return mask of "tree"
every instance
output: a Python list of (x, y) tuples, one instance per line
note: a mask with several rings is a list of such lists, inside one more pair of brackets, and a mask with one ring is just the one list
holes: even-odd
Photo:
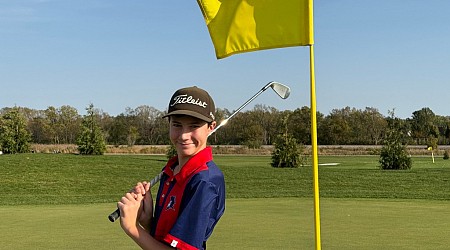
[(130, 126), (128, 130), (127, 143), (128, 146), (134, 146), (136, 142), (136, 141), (139, 137), (139, 133), (137, 128), (133, 126)]
[(413, 137), (415, 138), (418, 144), (427, 143), (428, 145), (433, 138), (438, 138), (439, 132), (438, 128), (435, 122), (436, 116), (430, 108), (426, 107), (414, 112), (410, 121), (411, 122), (412, 132)]
[(87, 155), (99, 155), (103, 154), (106, 150), (106, 144), (100, 126), (98, 125), (97, 116), (94, 109), (94, 104), (90, 104), (90, 106), (86, 109), (88, 114), (83, 117), (81, 125), (81, 131), (79, 136), (77, 139), (77, 143), (80, 154)]
[(385, 118), (384, 117), (378, 110), (378, 109), (371, 107), (366, 107), (366, 108), (363, 112), (363, 114), (365, 118), (365, 123), (367, 131), (367, 136), (369, 136), (369, 140), (367, 144), (373, 144), (378, 145), (382, 139), (383, 134), (387, 127), (387, 123)]
[(278, 124), (279, 116), (280, 112), (276, 108), (264, 105), (258, 104), (253, 108), (253, 110), (249, 112), (248, 118), (255, 120), (257, 124), (262, 130), (262, 144), (267, 145), (272, 145), (272, 140), (275, 136), (274, 135), (278, 134), (276, 130), (280, 124)]
[(108, 136), (108, 141), (110, 144), (117, 145), (125, 145), (128, 143), (127, 140), (128, 132), (129, 122), (127, 118), (124, 114), (120, 114), (113, 119), (107, 128)]
[[(407, 154), (406, 145), (403, 145), (401, 141), (403, 136), (401, 131), (398, 126), (401, 122), (391, 122), (392, 126), (389, 128), (384, 141), (384, 144), (381, 150), (380, 155), (379, 161), (381, 169), (388, 170), (406, 170), (412, 168), (412, 163), (411, 159)], [(392, 121), (398, 120), (396, 118), (393, 111), (390, 111)]]
[(52, 106), (49, 106), (45, 111), (47, 126), (46, 125), (47, 132), (51, 138), (52, 139), (52, 143), (57, 144), (61, 143), (60, 142), (59, 133), (58, 133), (60, 125), (58, 121), (58, 112), (56, 108)]
[(228, 121), (227, 125), (223, 127), (223, 131), (219, 132), (222, 134), (223, 133), (227, 136), (229, 144), (238, 145), (244, 145), (248, 146), (252, 148), (257, 148), (261, 146), (263, 142), (264, 138), (264, 130), (256, 119), (256, 117), (249, 118), (250, 110), (245, 112), (239, 113), (233, 117), (233, 119)]
[(294, 168), (298, 167), (301, 163), (300, 154), (300, 148), (296, 140), (292, 135), (288, 133), (288, 116), (283, 117), (284, 132), (278, 136), (276, 141), (274, 149), (272, 153), (272, 159), (271, 166), (277, 168)]
[(329, 137), (329, 144), (340, 145), (344, 144), (348, 144), (352, 137), (352, 128), (349, 120), (350, 114), (353, 110), (349, 107), (346, 107), (342, 109), (333, 109), (327, 117), (326, 121), (327, 125), (327, 133)]
[(162, 117), (163, 113), (155, 108), (146, 105), (142, 105), (135, 108), (133, 114), (135, 117), (135, 123), (134, 125), (136, 128), (138, 136), (136, 144), (154, 144), (159, 135), (155, 132), (158, 130), (156, 126), (157, 122), (157, 119)]
[(58, 112), (59, 133), (60, 135), (61, 143), (71, 143), (69, 144), (75, 143), (80, 125), (80, 117), (77, 110), (73, 107), (66, 105), (59, 107)]
[(348, 144), (359, 145), (378, 145), (387, 126), (386, 120), (384, 118), (378, 111), (376, 108), (366, 107), (365, 110), (357, 109), (353, 108), (348, 110), (348, 117), (346, 117), (348, 123), (350, 128), (350, 136), (347, 142)]
[(445, 141), (446, 139), (447, 143), (450, 143), (450, 122), (448, 123), (447, 124), (446, 129), (444, 134), (445, 138)]
[(31, 138), (31, 134), (28, 132), (26, 123), (25, 118), (21, 112), (20, 112), (18, 107), (15, 107), (8, 111), (0, 117), (0, 149), (5, 153), (11, 154), (20, 153), (25, 153), (29, 151)]
[(436, 115), (435, 120), (436, 126), (438, 127), (439, 135), (438, 140), (438, 144), (443, 145), (449, 144), (450, 132), (450, 116), (444, 116)]
[(298, 141), (304, 144), (310, 144), (311, 142), (311, 115), (310, 108), (306, 106), (305, 106), (300, 109), (295, 109), (291, 115), (289, 115), (289, 120), (287, 125), (289, 129), (292, 133), (294, 137)]

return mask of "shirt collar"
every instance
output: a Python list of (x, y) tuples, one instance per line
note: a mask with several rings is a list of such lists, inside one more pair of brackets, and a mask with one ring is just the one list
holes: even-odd
[(195, 172), (207, 162), (211, 161), (213, 159), (212, 155), (212, 151), (211, 147), (207, 146), (207, 147), (196, 154), (189, 159), (181, 169), (179, 173), (174, 176), (172, 168), (178, 164), (178, 159), (176, 155), (168, 161), (164, 169), (164, 173), (168, 175), (170, 179), (175, 178), (179, 182), (185, 181), (190, 176)]

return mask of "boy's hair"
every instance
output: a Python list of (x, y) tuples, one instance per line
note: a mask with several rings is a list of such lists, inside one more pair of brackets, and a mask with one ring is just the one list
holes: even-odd
[[(181, 117), (185, 115), (172, 115), (170, 116), (164, 116), (168, 118), (168, 122), (170, 123), (171, 118), (174, 117)], [(208, 122), (204, 121), (209, 125), (207, 126), (211, 126), (214, 121)]]

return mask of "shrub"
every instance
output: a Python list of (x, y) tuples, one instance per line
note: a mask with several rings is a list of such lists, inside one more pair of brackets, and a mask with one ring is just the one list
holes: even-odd
[(288, 132), (288, 128), (287, 124), (288, 124), (289, 115), (287, 115), (282, 118), (282, 125), (284, 126), (284, 130), (282, 134), (280, 134), (276, 137), (274, 145), (274, 149), (272, 153), (272, 159), (271, 166), (277, 168), (295, 168), (301, 165), (304, 165), (306, 158), (300, 156), (304, 149), (304, 148), (299, 145), (294, 137)]
[(444, 151), (444, 155), (443, 158), (444, 160), (448, 160), (449, 158), (449, 151), (445, 150), (447, 151)]
[(297, 144), (296, 139), (291, 136), (279, 136), (275, 145), (274, 150), (272, 154), (272, 159), (271, 166), (277, 168), (297, 168), (300, 164), (300, 152), (298, 142)]
[(381, 169), (388, 170), (404, 170), (412, 168), (412, 159), (408, 156), (406, 146), (402, 144), (402, 138), (404, 137), (402, 132), (402, 125), (399, 118), (395, 117), (394, 111), (389, 111), (390, 117), (390, 123), (389, 128), (386, 133), (383, 142), (383, 147), (381, 148), (379, 161)]
[(380, 162), (380, 168), (386, 170), (404, 170), (412, 168), (412, 160), (407, 154), (406, 146), (402, 144), (400, 140), (401, 134), (397, 130), (393, 129), (393, 130), (388, 131), (387, 135), (385, 139), (384, 144), (381, 150), (380, 155), (379, 164)]
[(100, 127), (97, 122), (93, 104), (89, 104), (91, 105), (87, 109), (88, 114), (84, 116), (81, 126), (81, 133), (77, 139), (77, 143), (78, 149), (80, 154), (85, 155), (102, 155), (106, 150), (106, 144)]

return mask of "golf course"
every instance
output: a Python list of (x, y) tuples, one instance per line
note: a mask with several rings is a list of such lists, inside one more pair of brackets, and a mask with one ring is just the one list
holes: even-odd
[[(137, 249), (136, 245), (122, 232), (119, 222), (112, 223), (106, 218), (116, 207), (117, 200), (138, 181), (149, 180), (159, 172), (167, 159), (163, 155), (119, 155), (83, 156), (72, 154), (16, 154), (0, 156), (0, 212), (5, 219), (0, 225), (0, 249)], [(414, 156), (411, 170), (380, 170), (378, 166), (378, 156), (319, 156), (321, 242), (323, 249), (449, 249), (450, 243), (450, 161), (437, 156), (433, 164), (431, 156)], [(312, 173), (312, 166), (285, 169), (271, 168), (269, 156), (216, 155), (214, 159), (225, 175), (227, 191), (226, 211), (208, 242), (208, 249), (314, 249), (314, 223)]]

